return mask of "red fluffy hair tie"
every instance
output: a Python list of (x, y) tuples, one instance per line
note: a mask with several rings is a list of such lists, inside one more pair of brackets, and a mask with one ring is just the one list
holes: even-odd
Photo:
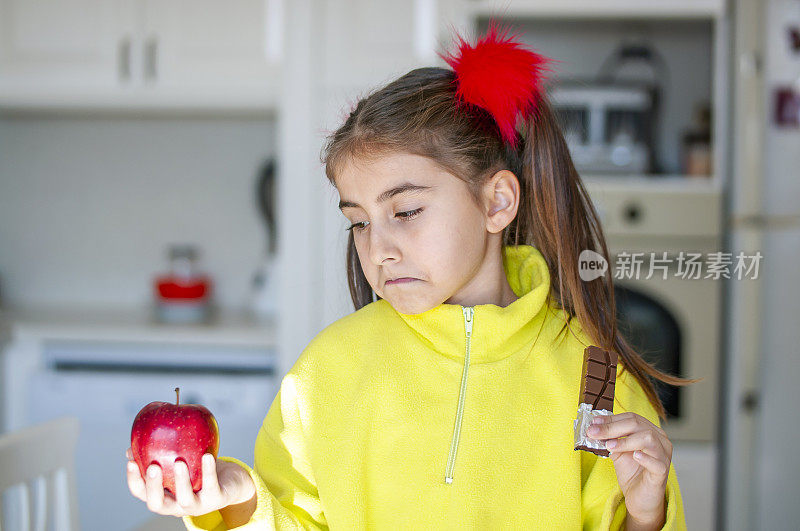
[(458, 46), (454, 54), (440, 55), (455, 72), (457, 85), (456, 96), (459, 101), (482, 108), (492, 116), (498, 126), (502, 140), (514, 147), (517, 143), (516, 127), (518, 116), (528, 119), (535, 109), (545, 78), (544, 74), (549, 70), (550, 59), (526, 48), (515, 39), (515, 35), (508, 36), (508, 29), (501, 29), (492, 21), (485, 36), (477, 41), (473, 48), (461, 36), (457, 34)]

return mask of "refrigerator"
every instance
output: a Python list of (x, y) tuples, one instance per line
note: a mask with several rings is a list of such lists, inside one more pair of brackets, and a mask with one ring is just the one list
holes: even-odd
[(734, 16), (731, 121), (731, 175), (727, 206), (727, 247), (730, 252), (762, 253), (758, 278), (727, 281), (725, 342), (722, 374), (723, 390), (721, 420), (722, 441), (719, 486), (718, 528), (725, 529), (796, 529), (800, 516), (797, 490), (800, 485), (800, 460), (796, 448), (800, 433), (797, 410), (800, 399), (800, 247), (800, 61), (800, 0), (734, 0), (731, 4)]

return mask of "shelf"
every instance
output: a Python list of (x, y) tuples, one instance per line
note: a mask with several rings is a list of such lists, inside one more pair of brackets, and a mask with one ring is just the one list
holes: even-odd
[(222, 311), (210, 324), (163, 324), (154, 321), (151, 312), (146, 309), (126, 308), (106, 308), (26, 307), (0, 310), (0, 346), (7, 340), (23, 339), (128, 342), (210, 345), (267, 348), (277, 347), (277, 324), (275, 318), (260, 323), (244, 312)]
[(661, 193), (673, 193), (678, 192), (682, 193), (715, 195), (721, 193), (720, 179), (716, 176), (660, 175), (597, 175), (585, 174), (580, 177), (589, 191), (600, 190), (627, 191)]
[(714, 18), (723, 15), (725, 11), (725, 0), (518, 0), (499, 5), (495, 0), (479, 0), (472, 3), (470, 8), (472, 13), (477, 16), (504, 18), (513, 17), (564, 18), (660, 18), (667, 19), (690, 18)]

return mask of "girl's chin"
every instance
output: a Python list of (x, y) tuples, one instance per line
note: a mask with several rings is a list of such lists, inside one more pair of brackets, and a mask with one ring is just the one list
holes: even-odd
[(391, 304), (394, 309), (400, 313), (411, 315), (420, 314), (434, 307), (435, 305), (428, 302), (418, 301), (411, 301), (403, 300), (391, 297), (389, 297), (385, 300)]

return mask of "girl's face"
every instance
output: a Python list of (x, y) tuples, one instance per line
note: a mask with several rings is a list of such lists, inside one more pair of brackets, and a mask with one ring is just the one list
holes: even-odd
[[(502, 209), (507, 213), (494, 213), (490, 203), (485, 211), (474, 202), (465, 182), (448, 172), (426, 157), (404, 153), (388, 153), (376, 157), (349, 159), (335, 179), (340, 198), (340, 208), (352, 227), (355, 245), (364, 274), (372, 289), (401, 313), (418, 314), (442, 303), (469, 305), (490, 302), (498, 303), (498, 293), (506, 299), (510, 290), (503, 272), (499, 244), (502, 228), (508, 224), (516, 213), (516, 207)], [(404, 277), (414, 280), (395, 283), (387, 282)]]

